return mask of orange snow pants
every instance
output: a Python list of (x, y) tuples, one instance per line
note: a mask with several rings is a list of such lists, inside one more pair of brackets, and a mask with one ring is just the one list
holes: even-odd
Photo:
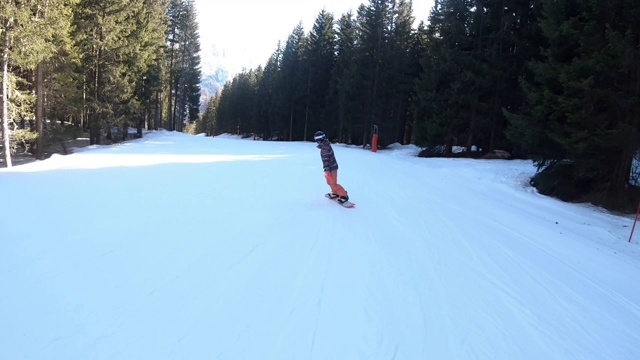
[(331, 189), (331, 192), (339, 195), (340, 196), (347, 196), (347, 192), (346, 191), (337, 181), (337, 171), (327, 171), (323, 174), (325, 174), (325, 178), (327, 182)]

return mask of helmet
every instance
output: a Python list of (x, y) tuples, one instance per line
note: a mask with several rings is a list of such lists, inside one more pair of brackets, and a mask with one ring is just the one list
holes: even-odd
[(325, 134), (321, 131), (317, 131), (314, 136), (315, 141), (318, 142), (324, 141), (326, 138)]

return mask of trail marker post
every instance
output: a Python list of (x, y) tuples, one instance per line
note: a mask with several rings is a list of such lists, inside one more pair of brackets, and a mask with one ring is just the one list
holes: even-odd
[(377, 152), (378, 134), (378, 126), (373, 124), (372, 147), (372, 152)]

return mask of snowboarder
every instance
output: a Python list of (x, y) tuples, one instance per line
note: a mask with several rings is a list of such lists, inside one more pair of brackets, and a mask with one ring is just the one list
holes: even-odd
[(330, 193), (326, 194), (326, 197), (333, 199), (338, 198), (337, 201), (341, 204), (345, 204), (349, 199), (347, 192), (337, 181), (338, 171), (338, 165), (330, 142), (322, 131), (316, 131), (314, 138), (318, 145), (317, 146), (320, 150), (321, 159), (323, 164), (324, 175), (327, 182), (331, 189)]

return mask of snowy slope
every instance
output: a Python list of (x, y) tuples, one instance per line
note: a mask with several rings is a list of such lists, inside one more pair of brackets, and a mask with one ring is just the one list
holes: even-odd
[[(311, 143), (257, 142), (229, 137), (205, 138), (161, 131), (118, 146), (89, 148), (75, 154), (0, 171), (0, 199), (7, 199), (11, 209), (0, 220), (0, 359), (541, 359), (640, 359), (640, 253), (637, 238), (627, 243), (633, 218), (615, 216), (590, 206), (563, 203), (537, 194), (527, 183), (534, 170), (530, 162), (451, 159), (420, 159), (407, 155), (411, 148), (373, 153), (342, 145), (333, 145), (340, 167), (339, 180), (358, 207), (347, 210), (322, 197), (326, 191), (318, 149)], [(45, 213), (36, 206), (43, 201), (47, 204)]]

